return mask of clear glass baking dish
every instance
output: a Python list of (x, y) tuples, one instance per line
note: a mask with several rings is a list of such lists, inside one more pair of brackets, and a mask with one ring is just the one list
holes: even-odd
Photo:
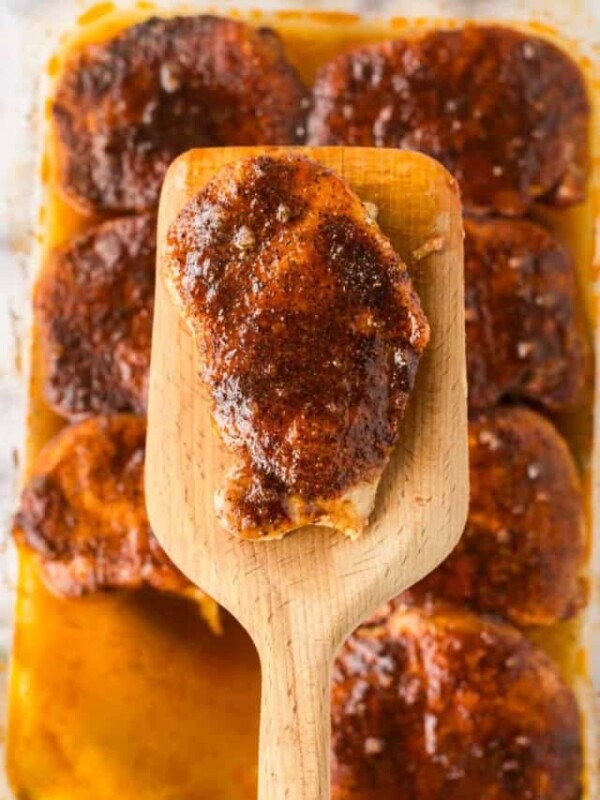
[[(0, 76), (5, 147), (0, 166), (4, 189), (0, 246), (4, 249), (0, 275), (8, 303), (0, 322), (0, 339), (7, 342), (0, 355), (0, 434), (9, 445), (10, 459), (0, 463), (0, 511), (8, 521), (16, 475), (22, 472), (11, 449), (18, 446), (25, 464), (56, 423), (42, 408), (30, 359), (30, 291), (43, 246), (39, 233), (52, 224), (40, 217), (40, 210), (48, 205), (42, 178), (46, 100), (52, 76), (52, 57), (64, 33), (91, 24), (117, 9), (137, 15), (165, 12), (232, 11), (286, 29), (298, 44), (298, 51), (327, 50), (326, 39), (333, 36), (338, 46), (371, 36), (381, 37), (383, 28), (401, 30), (414, 26), (490, 20), (533, 26), (537, 32), (566, 44), (582, 63), (595, 95), (593, 152), (594, 164), (589, 203), (573, 217), (563, 216), (564, 231), (577, 230), (571, 242), (585, 282), (588, 311), (596, 322), (595, 345), (600, 345), (600, 329), (596, 308), (598, 291), (594, 231), (600, 232), (600, 168), (599, 95), (600, 9), (595, 1), (552, 0), (502, 3), (452, 0), (333, 2), (263, 2), (259, 12), (251, 2), (219, 3), (218, 7), (198, 2), (81, 2), (77, 0), (5, 0), (5, 8), (0, 10), (2, 41), (8, 52)], [(563, 660), (577, 689), (586, 719), (588, 766), (587, 800), (600, 797), (597, 773), (598, 745), (595, 722), (595, 695), (600, 688), (600, 424), (596, 425), (590, 485), (592, 548), (590, 563), (591, 597), (588, 609), (577, 625), (568, 624), (542, 637), (542, 643)], [(9, 544), (2, 558), (5, 590), (0, 597), (0, 643), (6, 660), (13, 636), (11, 608), (16, 579), (14, 554)], [(225, 708), (215, 708), (213, 722), (218, 725), (219, 714), (239, 713), (238, 726), (252, 725), (254, 710), (240, 694)], [(249, 644), (243, 638), (234, 643), (232, 651), (252, 660)], [(5, 774), (0, 775), (0, 799), (11, 797)], [(50, 785), (40, 799), (63, 797), (59, 789)], [(133, 601), (119, 610), (134, 617), (139, 611)], [(179, 610), (174, 606), (155, 610), (171, 619)], [(21, 596), (32, 588), (27, 576), (21, 576)], [(25, 680), (18, 687), (18, 695), (26, 698), (30, 688)], [(252, 783), (252, 775), (233, 775), (232, 781)], [(140, 653), (130, 648), (127, 657), (145, 663)], [(600, 421), (600, 400), (596, 392), (595, 418)], [(104, 636), (116, 636), (119, 630), (104, 628)], [(115, 729), (109, 726), (100, 736), (115, 736)], [(250, 694), (256, 689), (250, 676), (247, 688)], [(29, 404), (28, 430), (22, 428)], [(128, 792), (115, 785), (115, 791), (126, 797)], [(101, 748), (89, 758), (102, 759)], [(82, 736), (74, 721), (74, 736)], [(342, 17), (328, 14), (334, 11), (344, 12)], [(55, 614), (68, 613), (62, 605)], [(107, 621), (100, 610), (97, 620)]]

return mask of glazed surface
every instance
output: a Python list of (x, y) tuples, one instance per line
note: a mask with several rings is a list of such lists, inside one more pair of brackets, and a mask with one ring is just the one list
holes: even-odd
[(333, 685), (333, 800), (516, 800), (580, 800), (582, 759), (577, 703), (550, 660), (514, 629), (441, 604), (422, 607), (404, 607), (358, 629), (347, 642), (335, 663)]
[(182, 212), (169, 231), (166, 273), (197, 343), (200, 374), (210, 391), (215, 421), (226, 444), (239, 458), (240, 466), (226, 490), (225, 517), (229, 529), (268, 535), (286, 525), (293, 526), (335, 514), (326, 505), (363, 484), (376, 483), (398, 436), (399, 425), (430, 330), (405, 266), (359, 199), (340, 178), (316, 162), (297, 156), (260, 156), (226, 166)]
[(550, 625), (576, 614), (586, 602), (586, 589), (583, 577), (587, 547), (582, 486), (574, 461), (565, 442), (550, 421), (523, 406), (493, 409), (471, 422), (469, 435), (471, 499), (468, 521), (462, 538), (451, 556), (431, 574), (409, 592), (420, 598), (429, 595), (459, 603), (478, 611), (502, 616), (519, 626)]
[(47, 258), (35, 289), (34, 308), (44, 354), (45, 394), (47, 401), (58, 414), (72, 420), (94, 415), (121, 412), (145, 413), (146, 408), (153, 308), (156, 252), (156, 218), (149, 214), (111, 220), (92, 228), (52, 251)]
[(342, 53), (320, 69), (313, 90), (313, 106), (308, 125), (308, 143), (315, 145), (345, 145), (400, 147), (422, 151), (440, 160), (460, 182), (466, 207), (519, 216), (538, 198), (563, 206), (583, 199), (587, 170), (589, 103), (580, 70), (563, 52), (548, 42), (507, 28), (468, 25), (459, 30), (427, 32), (421, 36), (366, 45)]
[(522, 398), (553, 412), (576, 407), (585, 401), (585, 391), (591, 379), (590, 351), (578, 311), (578, 293), (575, 270), (566, 249), (544, 228), (526, 220), (478, 219), (466, 217), (465, 222), (465, 292), (469, 405), (472, 410), (488, 409), (502, 400)]
[(188, 581), (170, 562), (151, 531), (145, 508), (143, 478), (146, 427), (144, 419), (130, 415), (94, 417), (65, 429), (42, 450), (22, 494), (20, 508), (15, 520), (14, 534), (18, 542), (36, 552), (47, 586), (58, 594), (71, 597), (113, 589), (138, 589), (146, 585), (165, 591), (190, 592), (192, 588)]
[(279, 37), (272, 30), (254, 28), (237, 21), (209, 16), (167, 19), (154, 18), (128, 29), (106, 43), (86, 45), (74, 56), (61, 77), (52, 108), (58, 134), (61, 186), (71, 201), (84, 210), (116, 212), (155, 208), (166, 169), (176, 156), (190, 148), (223, 145), (294, 144), (302, 134), (304, 87), (285, 57)]

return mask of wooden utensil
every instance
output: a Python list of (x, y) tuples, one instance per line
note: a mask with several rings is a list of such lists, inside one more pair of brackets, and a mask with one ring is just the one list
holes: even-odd
[(259, 800), (319, 800), (329, 797), (330, 681), (333, 656), (345, 638), (369, 613), (432, 570), (451, 550), (463, 532), (468, 506), (468, 477), (462, 228), (460, 200), (455, 182), (440, 164), (422, 155), (394, 150), (358, 148), (295, 148), (339, 173), (363, 200), (379, 207), (378, 221), (409, 268), (432, 328), (431, 341), (422, 360), (394, 455), (383, 476), (371, 524), (361, 539), (352, 542), (336, 531), (313, 527), (291, 534), (280, 542), (249, 542), (233, 538), (218, 525), (213, 498), (232, 462), (213, 425), (206, 393), (201, 387), (192, 340), (160, 276), (168, 229), (183, 206), (197, 194), (221, 167), (241, 158), (283, 148), (228, 148), (191, 151), (178, 159), (168, 173), (162, 195), (158, 227), (158, 265), (150, 385), (146, 471), (147, 505), (153, 529), (170, 557), (185, 574), (239, 620), (252, 637), (260, 654), (263, 676), (259, 784)]

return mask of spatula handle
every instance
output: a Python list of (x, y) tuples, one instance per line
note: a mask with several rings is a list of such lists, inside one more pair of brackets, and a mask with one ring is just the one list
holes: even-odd
[(259, 771), (259, 800), (327, 800), (330, 796), (330, 744), (331, 732), (330, 709), (330, 686), (333, 652), (328, 642), (308, 636), (301, 640), (281, 629), (272, 633), (260, 647), (262, 670), (262, 694)]

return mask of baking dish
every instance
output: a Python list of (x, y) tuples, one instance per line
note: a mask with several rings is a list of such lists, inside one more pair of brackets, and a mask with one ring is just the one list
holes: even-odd
[[(214, 664), (206, 669), (206, 683), (182, 686), (181, 709), (188, 703), (202, 703), (210, 693), (214, 674), (224, 680), (223, 663), (231, 664), (230, 684), (240, 690), (221, 705), (211, 696), (214, 728), (236, 728), (228, 747), (240, 753), (240, 762), (232, 767), (230, 786), (245, 786), (250, 797), (253, 784), (252, 764), (254, 755), (245, 735), (256, 723), (257, 693), (257, 666), (250, 644), (238, 630), (216, 645), (199, 631), (200, 622), (176, 601), (147, 597), (88, 598), (84, 603), (88, 610), (83, 615), (66, 601), (42, 599), (32, 563), (21, 564), (19, 619), (15, 642), (17, 658), (31, 646), (26, 632), (36, 629), (36, 614), (44, 607), (45, 628), (38, 652), (26, 654), (35, 670), (13, 671), (12, 701), (25, 702), (37, 691), (31, 682), (35, 672), (44, 675), (44, 654), (61, 652), (64, 670), (45, 690), (44, 699), (25, 730), (10, 734), (9, 746), (25, 748), (29, 737), (46, 736), (52, 758), (46, 763), (20, 766), (41, 774), (36, 797), (60, 797), (64, 789), (55, 773), (58, 764), (69, 766), (69, 754), (46, 725), (49, 716), (59, 713), (70, 730), (69, 742), (88, 751), (85, 764), (90, 772), (105, 759), (106, 749), (134, 735), (141, 721), (134, 708), (143, 707), (152, 684), (158, 704), (143, 711), (150, 725), (153, 713), (170, 701), (167, 659), (158, 664), (148, 654), (176, 652), (191, 665), (197, 658)], [(246, 12), (254, 22), (271, 24), (284, 35), (289, 55), (310, 82), (316, 64), (330, 54), (355, 42), (380, 38), (433, 24), (433, 18), (455, 25), (460, 18), (477, 19), (499, 18), (493, 3), (440, 8), (438, 4), (421, 5), (419, 19), (399, 19), (409, 4), (388, 4), (396, 18), (390, 22), (328, 14)], [(77, 16), (80, 31), (100, 30), (115, 11), (113, 2), (87, 7), (79, 3), (26, 4), (17, 15), (24, 48), (31, 51), (24, 78), (38, 111), (37, 125), (28, 130), (29, 142), (38, 146), (30, 153), (44, 153), (43, 102), (59, 62), (51, 58), (43, 87), (35, 85), (48, 54), (54, 50), (61, 30), (71, 30)], [(580, 622), (560, 624), (551, 630), (532, 634), (557, 658), (577, 688), (587, 719), (586, 732), (588, 739), (587, 798), (597, 798), (592, 694), (587, 677), (589, 666), (597, 655), (597, 581), (593, 579), (590, 607)], [(587, 204), (567, 212), (540, 212), (573, 252), (586, 292), (588, 318), (596, 319), (593, 229), (598, 209), (598, 109), (594, 109), (594, 171)], [(502, 19), (516, 24), (535, 17), (534, 31), (555, 38), (553, 23), (563, 32), (558, 37), (580, 60), (590, 83), (597, 87), (597, 67), (592, 60), (598, 46), (598, 25), (582, 6), (575, 12), (558, 3), (552, 14), (540, 15), (537, 2), (524, 10), (503, 5)], [(42, 160), (42, 180), (32, 205), (43, 208), (41, 248), (77, 229), (80, 222), (52, 193), (51, 165)], [(36, 362), (35, 331), (33, 341), (27, 462), (59, 424), (43, 405)], [(164, 10), (205, 11), (203, 4), (147, 3), (129, 4), (128, 21)], [(120, 764), (102, 792), (126, 796), (139, 787), (122, 783), (132, 763)], [(185, 753), (174, 754), (170, 770), (165, 767), (165, 797), (179, 797), (176, 786)], [(561, 421), (584, 462), (590, 455), (578, 439), (588, 426), (566, 418)], [(595, 474), (588, 473), (589, 500), (598, 515), (598, 443), (594, 454)], [(86, 648), (98, 643), (97, 659), (89, 659), (83, 677), (76, 645), (85, 639)], [(22, 222), (32, 210), (29, 183), (12, 211)], [(205, 741), (206, 760), (194, 753), (194, 770), (218, 768)], [(180, 644), (186, 640), (185, 626), (199, 636), (194, 654)], [(152, 755), (148, 747), (133, 766), (143, 776)], [(85, 774), (74, 779), (81, 797), (106, 796), (89, 794)], [(125, 663), (133, 675), (144, 675), (142, 683), (119, 681)], [(78, 673), (83, 685), (95, 687), (82, 702), (80, 689), (70, 681)], [(126, 647), (118, 644), (125, 625), (137, 632)], [(23, 167), (24, 176), (34, 175), (33, 154)], [(598, 546), (593, 540), (592, 570), (597, 576)], [(192, 727), (186, 735), (197, 744), (203, 732)], [(114, 712), (97, 714), (111, 695)], [(38, 247), (31, 257), (32, 276), (41, 255)], [(597, 515), (595, 525), (589, 517), (590, 531), (599, 536)], [(95, 723), (93, 738), (89, 739), (89, 728)], [(111, 643), (110, 653), (99, 642)], [(160, 671), (163, 683), (154, 680)], [(387, 13), (383, 4), (377, 14)]]

